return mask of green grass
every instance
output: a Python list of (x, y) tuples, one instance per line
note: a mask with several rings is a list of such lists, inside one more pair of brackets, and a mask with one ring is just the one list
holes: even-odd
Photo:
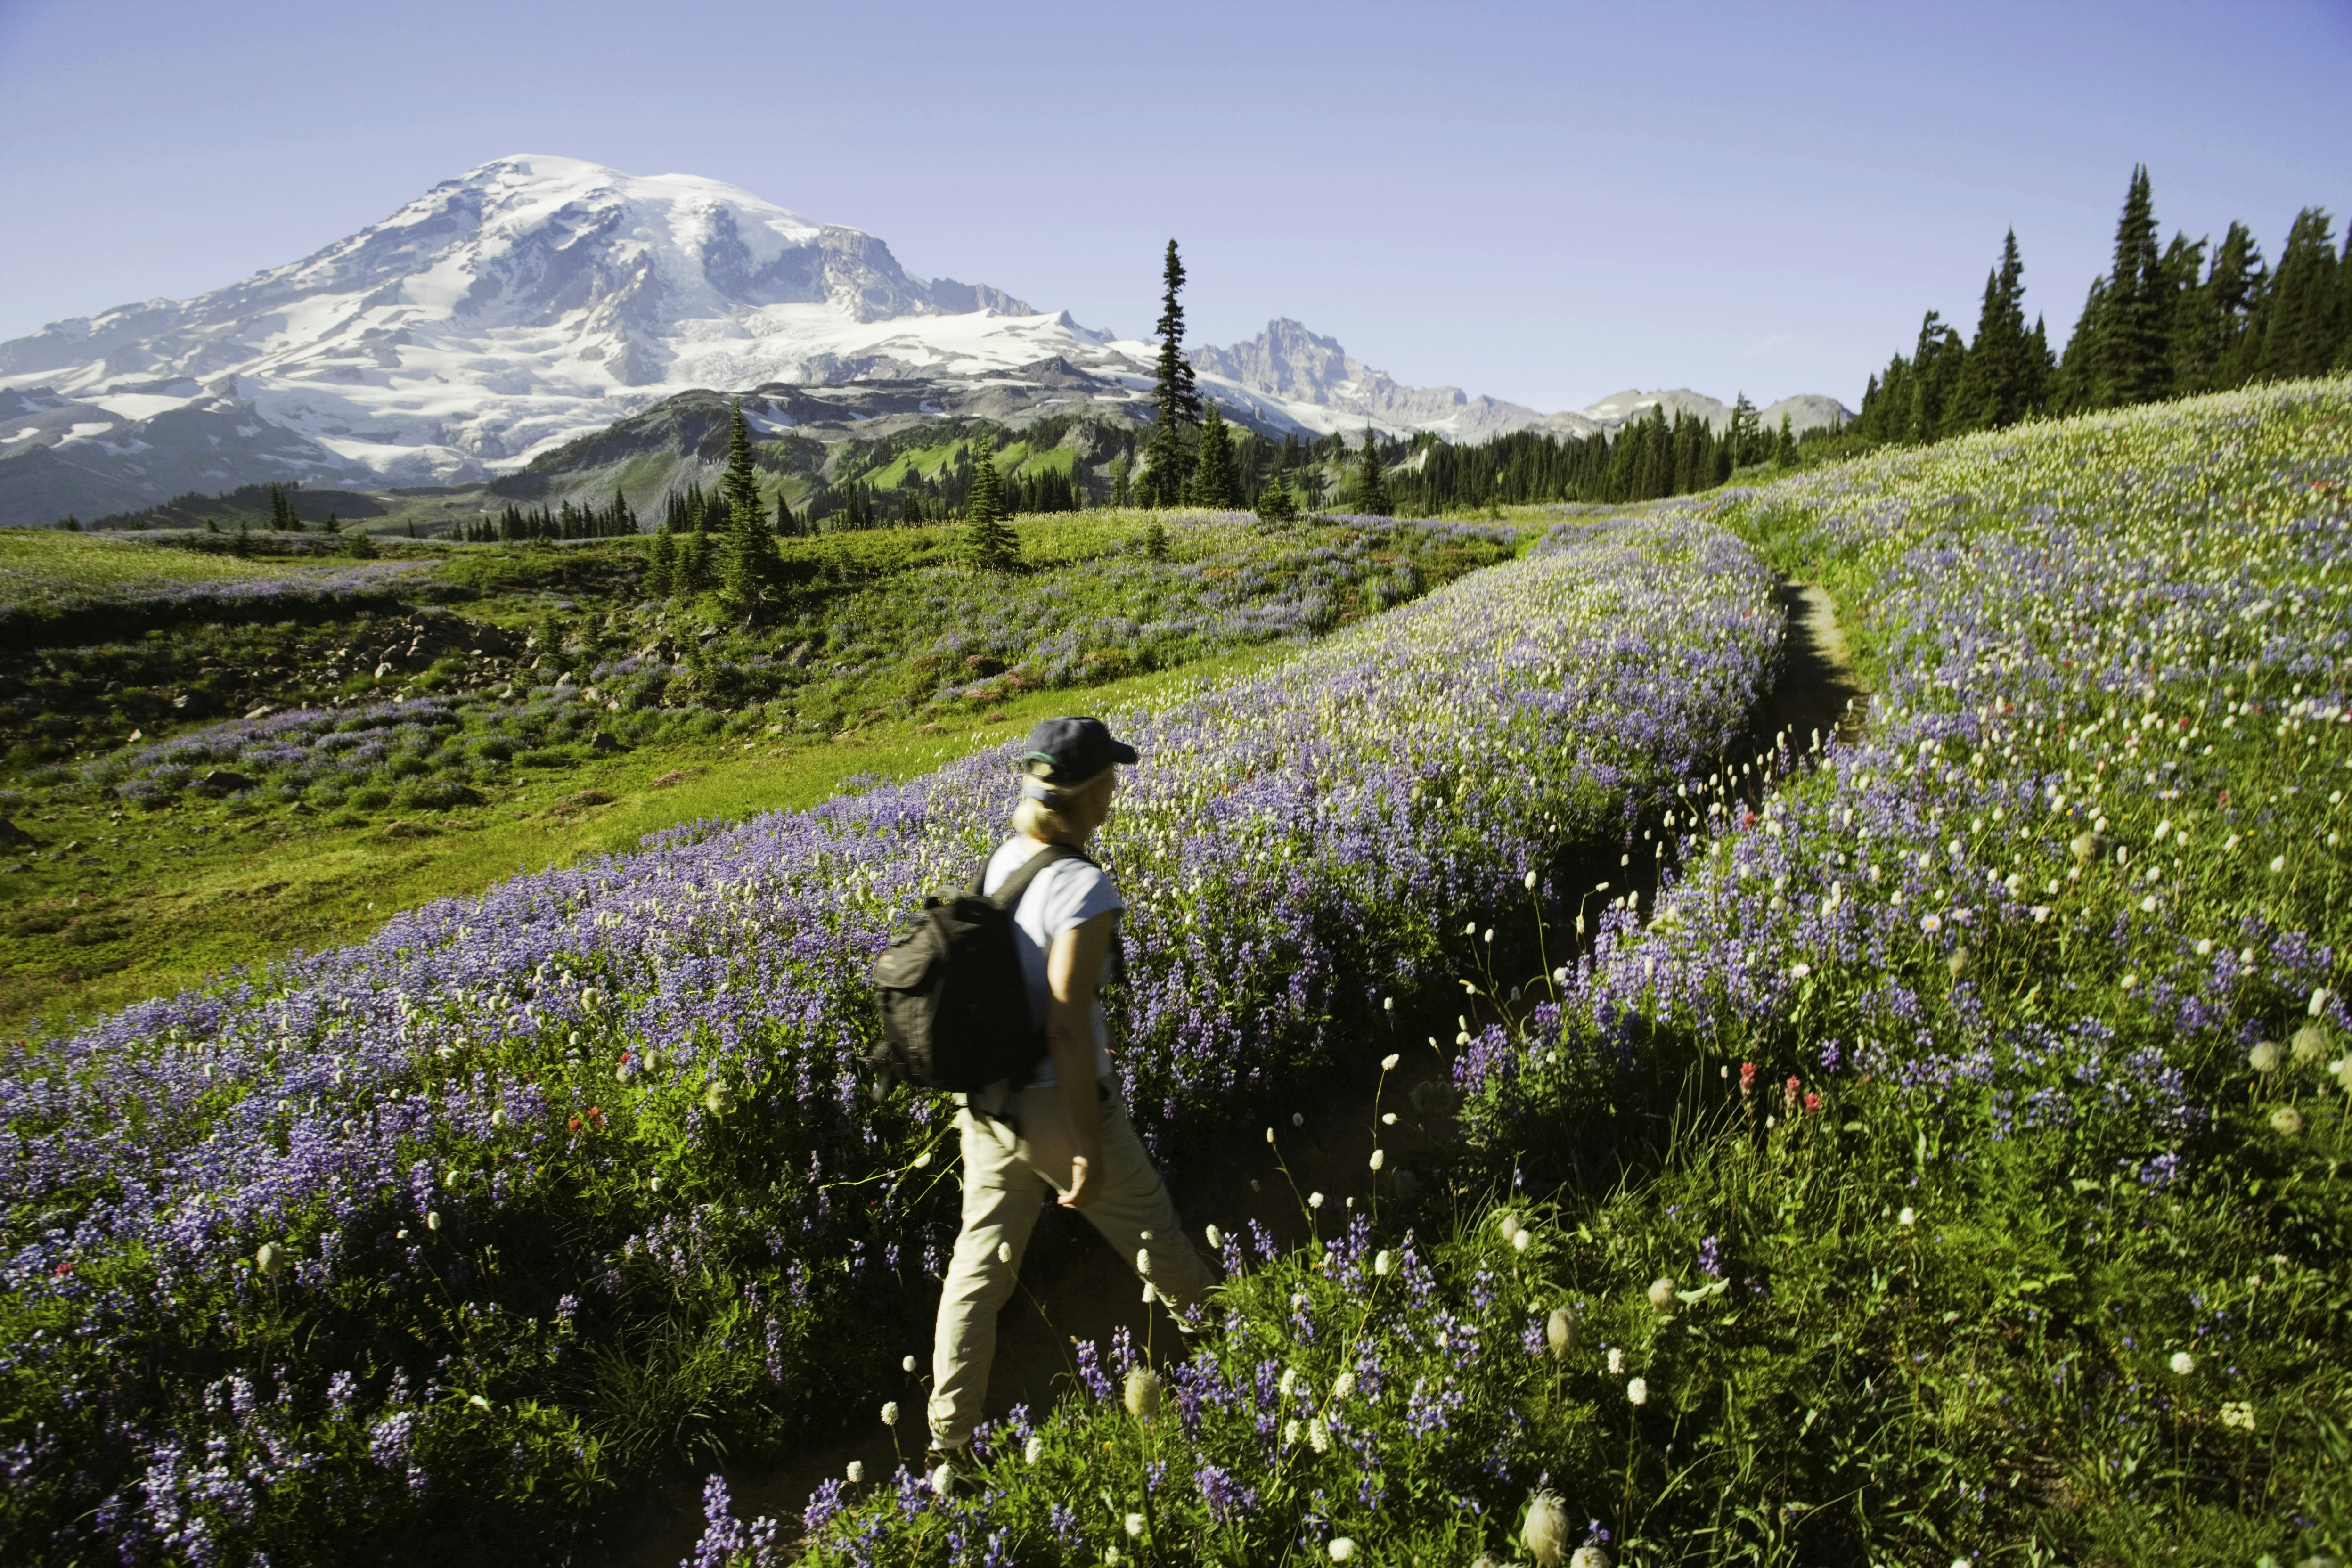
[(157, 547), (98, 534), (10, 528), (0, 530), (0, 605), (9, 605), (67, 595), (94, 596), (153, 588), (288, 576), (300, 572), (300, 565), (282, 560), (249, 559)]
[[(1291, 656), (1293, 645), (1268, 645), (1086, 689), (1030, 693), (944, 727), (911, 718), (876, 722), (839, 740), (796, 746), (768, 739), (652, 746), (545, 774), (522, 773), (519, 792), (487, 807), (434, 815), (383, 810), (365, 821), (192, 803), (158, 815), (125, 814), (103, 800), (60, 800), (19, 816), (50, 847), (84, 846), (65, 859), (34, 858), (29, 871), (0, 879), (14, 909), (0, 926), (0, 1028), (23, 1029), (37, 1014), (46, 1030), (194, 985), (226, 968), (363, 939), (393, 913), (435, 899), (476, 894), (506, 877), (632, 849), (645, 834), (704, 818), (733, 818), (818, 804), (860, 773), (903, 779), (1019, 732), (1050, 712), (1158, 699), (1190, 681), (1238, 672)], [(79, 863), (79, 852), (95, 852), (111, 876)], [(675, 773), (687, 776), (664, 787), (654, 782)], [(612, 799), (583, 805), (591, 792)]]

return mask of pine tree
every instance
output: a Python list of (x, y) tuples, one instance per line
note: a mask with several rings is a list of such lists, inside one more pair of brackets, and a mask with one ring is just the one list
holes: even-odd
[(2013, 229), (2005, 237), (2001, 261), (1987, 277), (1975, 342), (1969, 347), (1954, 386), (1951, 409), (1943, 427), (1947, 433), (2006, 427), (2034, 410), (2031, 396), (2037, 378), (2022, 310), (2021, 261)]
[(1202, 507), (1226, 510), (1238, 510), (1243, 503), (1234, 470), (1229, 430), (1213, 401), (1205, 409), (1198, 461), (1192, 484), (1195, 503)]
[(1296, 521), (1299, 514), (1298, 501), (1283, 476), (1278, 471), (1261, 490), (1255, 507), (1256, 515), (1263, 521), (1273, 524), (1284, 524)]
[(678, 596), (688, 596), (700, 593), (707, 585), (706, 536), (698, 531), (688, 531), (677, 536), (676, 558), (672, 576), (672, 595)]
[(779, 537), (796, 537), (802, 532), (802, 523), (793, 511), (785, 497), (780, 492), (777, 499), (774, 523), (774, 532)]
[(1798, 446), (1790, 414), (1785, 411), (1775, 440), (1772, 460), (1776, 467), (1784, 468), (1793, 466), (1797, 460)]
[(992, 445), (984, 436), (978, 446), (972, 479), (966, 504), (966, 547), (976, 564), (990, 570), (1006, 570), (1018, 563), (1018, 540), (1004, 520), (1001, 483), (993, 462)]
[(1158, 517), (1154, 516), (1150, 521), (1141, 537), (1141, 548), (1146, 558), (1155, 562), (1165, 562), (1170, 556), (1170, 542), (1167, 530)]
[(666, 521), (653, 534), (647, 552), (647, 568), (644, 578), (643, 592), (648, 598), (665, 599), (672, 595), (675, 577), (677, 543), (675, 536)]
[(339, 535), (341, 531), (341, 524), (336, 513), (331, 509), (327, 514), (322, 526), (324, 532), (330, 535)]
[(2117, 228), (2114, 258), (2091, 345), (2091, 407), (2111, 407), (2147, 402), (2163, 396), (2168, 389), (2167, 340), (2170, 301), (2165, 297), (2162, 259), (2158, 247), (2151, 184), (2145, 164), (2136, 167)]
[(732, 407), (729, 456), (720, 490), (728, 513), (720, 563), (721, 593), (732, 607), (747, 611), (758, 606), (774, 580), (777, 561), (773, 535), (769, 531), (765, 507), (759, 494), (756, 469), (748, 428), (738, 398)]
[(1725, 438), (1735, 467), (1744, 467), (1761, 460), (1762, 449), (1762, 434), (1759, 412), (1741, 390), (1737, 395)]
[(1181, 350), (1185, 318), (1178, 297), (1186, 279), (1175, 239), (1168, 241), (1163, 269), (1163, 309), (1154, 331), (1160, 339), (1154, 394), (1155, 422), (1145, 453), (1144, 498), (1148, 505), (1165, 506), (1179, 504), (1190, 484), (1193, 467), (1189, 435), (1202, 422), (1203, 407), (1192, 369)]
[(1377, 431), (1367, 424), (1357, 484), (1357, 510), (1365, 515), (1388, 516), (1392, 514), (1392, 506), (1387, 488)]
[(2251, 374), (2265, 380), (2322, 375), (2335, 363), (2345, 342), (2346, 312), (2339, 262), (2332, 246), (2330, 217), (2323, 208), (2305, 208), (2295, 216), (2255, 321)]
[(363, 529), (356, 529), (348, 536), (350, 554), (354, 558), (362, 560), (378, 558), (380, 552), (373, 536)]

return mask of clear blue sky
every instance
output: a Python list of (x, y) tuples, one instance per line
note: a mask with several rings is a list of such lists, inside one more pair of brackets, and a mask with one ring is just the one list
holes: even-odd
[(2013, 225), (2027, 265), (2028, 302), (2062, 335), (2105, 258), (2131, 165), (2147, 161), (2165, 235), (2249, 221), (2272, 256), (2300, 205), (2352, 211), (2352, 5), (2345, 2), (1917, 5), (1158, 5), (670, 4), (225, 3), (0, 0), (0, 339), (139, 298), (191, 295), (310, 252), (485, 159), (528, 151), (727, 180), (815, 219), (872, 231), (914, 272), (988, 282), (1129, 335), (1150, 327), (1163, 240), (1183, 243), (1194, 342), (1229, 342), (1289, 314), (1410, 384), (1454, 384), (1552, 410), (1626, 387), (1686, 384), (1724, 397), (1825, 391), (1849, 403), (1932, 305), (1972, 326), (1984, 274)]

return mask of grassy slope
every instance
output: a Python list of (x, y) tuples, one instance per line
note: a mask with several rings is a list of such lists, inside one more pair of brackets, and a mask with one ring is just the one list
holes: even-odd
[[(520, 799), (434, 816), (387, 809), (366, 824), (189, 798), (170, 811), (147, 815), (67, 792), (10, 809), (40, 843), (5, 884), (15, 905), (0, 921), (0, 1028), (56, 1027), (190, 985), (222, 969), (363, 938), (391, 913), (433, 899), (478, 893), (515, 870), (535, 871), (632, 847), (644, 834), (702, 817), (732, 818), (818, 803), (855, 773), (909, 776), (1049, 713), (1150, 698), (1195, 676), (1224, 675), (1286, 654), (1276, 644), (1108, 682), (1017, 696), (925, 729), (921, 715), (867, 721), (845, 739), (789, 743), (736, 738), (662, 742), (556, 772), (520, 771)], [(627, 542), (595, 540), (549, 550), (484, 548), (438, 551), (435, 577), (480, 595), (462, 606), (467, 616), (528, 631), (552, 592), (595, 595)], [(221, 576), (288, 575), (289, 563), (129, 548), (114, 542), (47, 532), (0, 538), (55, 584), (114, 587), (127, 563)], [(913, 527), (780, 542), (783, 557), (875, 585), (952, 554), (956, 530)], [(1119, 552), (1148, 519), (1138, 510), (1025, 519), (1016, 525), (1024, 561), (1042, 570), (1076, 565)]]
[[(706, 817), (732, 818), (817, 804), (856, 773), (909, 777), (1070, 707), (1104, 707), (1152, 697), (1190, 679), (1234, 672), (1289, 656), (1293, 647), (1277, 644), (1087, 689), (1040, 692), (1002, 705), (1003, 721), (926, 732), (909, 721), (874, 725), (848, 742), (814, 748), (719, 742), (646, 750), (590, 763), (530, 785), (522, 805), (436, 817), (398, 817), (354, 833), (276, 814), (238, 818), (216, 804), (107, 828), (106, 836), (136, 842), (132, 859), (103, 889), (26, 900), (0, 936), (0, 1027), (21, 1029), (37, 1013), (48, 1028), (189, 986), (221, 969), (362, 938), (392, 913), (434, 899), (475, 894), (518, 870), (532, 872), (633, 847), (644, 834)], [(98, 942), (129, 940), (142, 955), (114, 973), (85, 974), (73, 962), (76, 952)], [(89, 811), (89, 847), (116, 853), (98, 834), (101, 813)], [(680, 771), (691, 776), (660, 788), (653, 781)], [(608, 804), (578, 804), (589, 793), (612, 796)]]

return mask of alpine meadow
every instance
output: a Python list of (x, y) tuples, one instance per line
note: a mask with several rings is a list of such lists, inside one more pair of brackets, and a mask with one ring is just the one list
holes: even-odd
[[(1230, 349), (1187, 349), (1184, 254), (1167, 242), (1150, 339), (1091, 331), (987, 286), (911, 278), (872, 236), (814, 224), (719, 183), (525, 156), (486, 164), (291, 268), (0, 343), (1, 411), (23, 415), (0, 494), (47, 525), (0, 530), (0, 1560), (73, 1565), (667, 1564), (702, 1568), (1784, 1567), (2335, 1568), (2352, 1556), (2352, 235), (2307, 207), (2270, 262), (2248, 226), (2162, 246), (2146, 168), (2063, 350), (2029, 312), (2012, 233), (1967, 337), (1933, 311), (1858, 402), (1648, 393), (1562, 415), (1396, 384), (1287, 320)], [(1217, 1282), (1189, 1321), (1051, 1205), (1010, 1307), (984, 1425), (951, 1464), (925, 1454), (929, 1333), (961, 1219), (957, 1103), (877, 1071), (877, 954), (1005, 841), (1034, 721), (1095, 713), (1139, 753), (1089, 848), (1126, 902), (1106, 1002), (1117, 1090)], [(599, 251), (579, 277), (696, 276), (696, 289), (626, 296), (643, 341), (591, 344), (549, 257), (648, 234), (641, 274)], [(337, 379), (355, 324), (427, 271), (435, 244), (488, 282)], [(247, 368), (189, 393), (197, 359)]]

